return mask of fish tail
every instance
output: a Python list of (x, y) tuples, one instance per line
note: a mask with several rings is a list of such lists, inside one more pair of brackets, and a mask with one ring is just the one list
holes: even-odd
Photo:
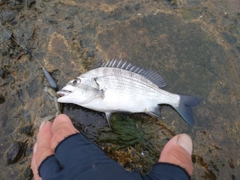
[(194, 118), (193, 114), (192, 109), (191, 107), (196, 105), (203, 99), (201, 98), (192, 96), (180, 95), (180, 99), (179, 103), (177, 107), (176, 106), (174, 107), (178, 112), (184, 119), (189, 125), (193, 126), (194, 124)]

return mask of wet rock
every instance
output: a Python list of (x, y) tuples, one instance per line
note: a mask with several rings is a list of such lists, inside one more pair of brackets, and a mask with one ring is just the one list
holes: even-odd
[(2, 15), (3, 17), (3, 22), (7, 22), (12, 21), (15, 17), (17, 13), (16, 11), (11, 10), (7, 10), (5, 11), (4, 11)]
[(56, 80), (58, 76), (59, 76), (61, 72), (57, 69), (58, 70), (54, 70), (51, 74), (54, 80)]
[(201, 2), (201, 0), (187, 0), (187, 3), (190, 4), (195, 5), (195, 6), (200, 4)]
[(33, 4), (35, 4), (36, 1), (34, 0), (27, 0), (27, 5), (29, 9)]
[(92, 41), (90, 40), (92, 39), (82, 39), (84, 40), (80, 40), (80, 45), (82, 48), (86, 48), (90, 46), (91, 46)]
[(79, 42), (81, 47), (84, 48), (86, 47), (86, 43), (85, 40), (80, 40)]
[(4, 96), (0, 95), (0, 104), (2, 104), (6, 101), (5, 100)]
[[(3, 42), (9, 39), (10, 39), (10, 38), (12, 34), (12, 32), (8, 31), (11, 33), (8, 35), (5, 33), (1, 32), (1, 36), (0, 34), (1, 38), (0, 42)], [(9, 51), (7, 46), (6, 46), (2, 47), (2, 49), (0, 51), (2, 55), (2, 56), (6, 56), (7, 55)], [(5, 36), (6, 34), (6, 38)]]
[(53, 24), (57, 24), (58, 22), (59, 21), (55, 18), (53, 17), (47, 17), (43, 19), (43, 22)]
[(21, 179), (27, 180), (31, 180), (33, 176), (33, 175), (32, 171), (30, 167), (27, 167), (24, 171), (21, 176), (23, 178)]
[(10, 75), (9, 74), (8, 81), (9, 86), (11, 86), (15, 81), (14, 77)]
[(176, 5), (177, 7), (177, 1), (175, 0), (166, 0), (169, 4), (175, 7)]
[(1, 78), (5, 78), (6, 72), (3, 68), (0, 68), (0, 76)]
[(72, 25), (70, 25), (66, 28), (69, 29), (73, 29), (74, 27), (73, 23)]
[(0, 1), (0, 6), (4, 5), (6, 2), (3, 0), (4, 1)]
[(43, 60), (46, 55), (46, 53), (44, 52), (39, 52), (41, 53), (36, 53), (35, 56), (38, 60)]
[(139, 10), (140, 6), (139, 2), (138, 4), (135, 4), (134, 7), (135, 10)]
[(224, 39), (230, 44), (231, 44), (231, 45), (236, 43), (237, 41), (236, 37), (235, 37), (224, 32), (223, 35)]
[(7, 152), (6, 156), (7, 160), (7, 164), (12, 164), (17, 162), (18, 161), (19, 161), (23, 154), (24, 150), (24, 144), (21, 142), (14, 142)]
[(32, 155), (33, 151), (33, 145), (31, 144), (26, 143), (25, 150), (24, 154), (26, 157)]
[(240, 53), (240, 46), (236, 46), (236, 48)]
[[(12, 34), (12, 31), (5, 29), (4, 31), (3, 28), (0, 32), (0, 43), (2, 43), (6, 41), (11, 38)], [(1, 50), (2, 55), (6, 55), (7, 51), (7, 50), (5, 46), (3, 50)]]
[(32, 20), (28, 20), (28, 21), (23, 23), (23, 27), (19, 28), (15, 30), (13, 36), (14, 34), (14, 36), (17, 41), (17, 42), (21, 42), (20, 44), (24, 46), (25, 48), (26, 46), (26, 42), (27, 44), (26, 40), (28, 40), (32, 38), (34, 33), (34, 26), (31, 24), (34, 24), (34, 21)]
[(88, 57), (94, 57), (94, 52), (92, 51), (88, 51), (86, 52)]
[(29, 125), (25, 126), (20, 129), (20, 133), (27, 134), (25, 135), (32, 136), (33, 134), (33, 132), (32, 125)]
[(182, 11), (182, 15), (183, 19), (185, 19), (188, 20), (186, 19), (190, 20), (198, 18), (201, 14), (197, 11), (193, 11), (185, 10), (186, 11)]
[(37, 79), (33, 79), (30, 83), (28, 87), (27, 88), (28, 94), (30, 98), (36, 98), (40, 92), (40, 85), (38, 80)]
[(125, 8), (127, 11), (132, 12), (132, 9), (130, 5), (126, 5)]

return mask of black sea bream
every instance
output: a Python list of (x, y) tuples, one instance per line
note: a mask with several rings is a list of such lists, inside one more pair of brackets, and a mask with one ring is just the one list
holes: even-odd
[(72, 103), (91, 109), (105, 113), (109, 124), (109, 119), (112, 112), (123, 112), (138, 113), (143, 112), (155, 116), (160, 117), (160, 112), (159, 105), (166, 104), (175, 108), (188, 124), (193, 125), (194, 123), (193, 113), (191, 107), (199, 103), (201, 99), (197, 97), (174, 94), (161, 89), (166, 86), (166, 82), (160, 75), (155, 72), (137, 67), (130, 63), (115, 59), (102, 64), (102, 66), (98, 68), (89, 71), (70, 81), (59, 91), (56, 93), (59, 95), (58, 102), (63, 103)]

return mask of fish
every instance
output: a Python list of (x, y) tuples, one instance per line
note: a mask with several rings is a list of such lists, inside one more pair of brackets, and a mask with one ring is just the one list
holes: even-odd
[(163, 77), (156, 72), (151, 70), (146, 70), (132, 64), (127, 61), (117, 59), (113, 59), (104, 63), (99, 67), (91, 70), (71, 80), (59, 91), (57, 93), (59, 97), (58, 100), (59, 103), (72, 103), (86, 108), (105, 113), (109, 126), (110, 124), (110, 117), (112, 113), (116, 112), (139, 113), (145, 113), (157, 117), (161, 117), (160, 108), (161, 105), (171, 105), (189, 125), (194, 126), (194, 115), (191, 107), (197, 105), (202, 99), (194, 96), (180, 95), (169, 92), (162, 89), (166, 86), (166, 82)]

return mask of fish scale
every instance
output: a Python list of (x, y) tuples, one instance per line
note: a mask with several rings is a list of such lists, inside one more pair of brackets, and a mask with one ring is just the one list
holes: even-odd
[[(140, 83), (141, 82), (132, 81), (132, 79), (127, 79), (123, 77), (116, 77), (112, 76), (109, 78), (103, 78), (107, 81), (102, 83), (108, 84), (104, 87), (106, 87), (106, 93), (108, 92), (107, 90), (111, 88), (111, 92), (113, 92), (111, 96), (105, 96), (109, 98), (107, 98), (103, 99), (104, 103), (108, 104), (115, 110), (117, 110), (120, 105), (125, 108), (125, 110), (129, 109), (128, 112), (131, 112), (131, 110), (135, 109), (134, 112), (143, 112), (145, 108), (146, 109), (150, 109), (151, 110), (152, 108), (157, 106), (158, 102), (167, 103), (173, 104), (178, 102), (178, 101), (177, 97), (172, 98), (174, 97), (172, 96), (176, 96), (169, 93), (158, 88), (158, 89), (154, 88), (150, 88), (144, 84)], [(148, 99), (146, 101), (146, 95)], [(170, 98), (171, 100), (173, 102), (170, 102)], [(114, 102), (118, 102), (117, 104)], [(163, 93), (160, 92), (163, 91)], [(158, 95), (161, 94), (161, 96)]]
[(201, 98), (190, 96), (174, 94), (161, 89), (166, 86), (166, 82), (160, 75), (153, 71), (144, 69), (118, 59), (114, 59), (104, 63), (100, 67), (89, 71), (70, 81), (59, 91), (57, 93), (60, 97), (57, 102), (66, 103), (72, 103), (91, 109), (105, 113), (109, 123), (111, 113), (116, 112), (125, 112), (136, 113), (143, 112), (153, 116), (160, 117), (160, 112), (159, 105), (166, 104), (171, 106), (177, 110), (177, 111), (189, 125), (194, 125), (194, 119), (191, 107), (197, 104), (201, 101)]

